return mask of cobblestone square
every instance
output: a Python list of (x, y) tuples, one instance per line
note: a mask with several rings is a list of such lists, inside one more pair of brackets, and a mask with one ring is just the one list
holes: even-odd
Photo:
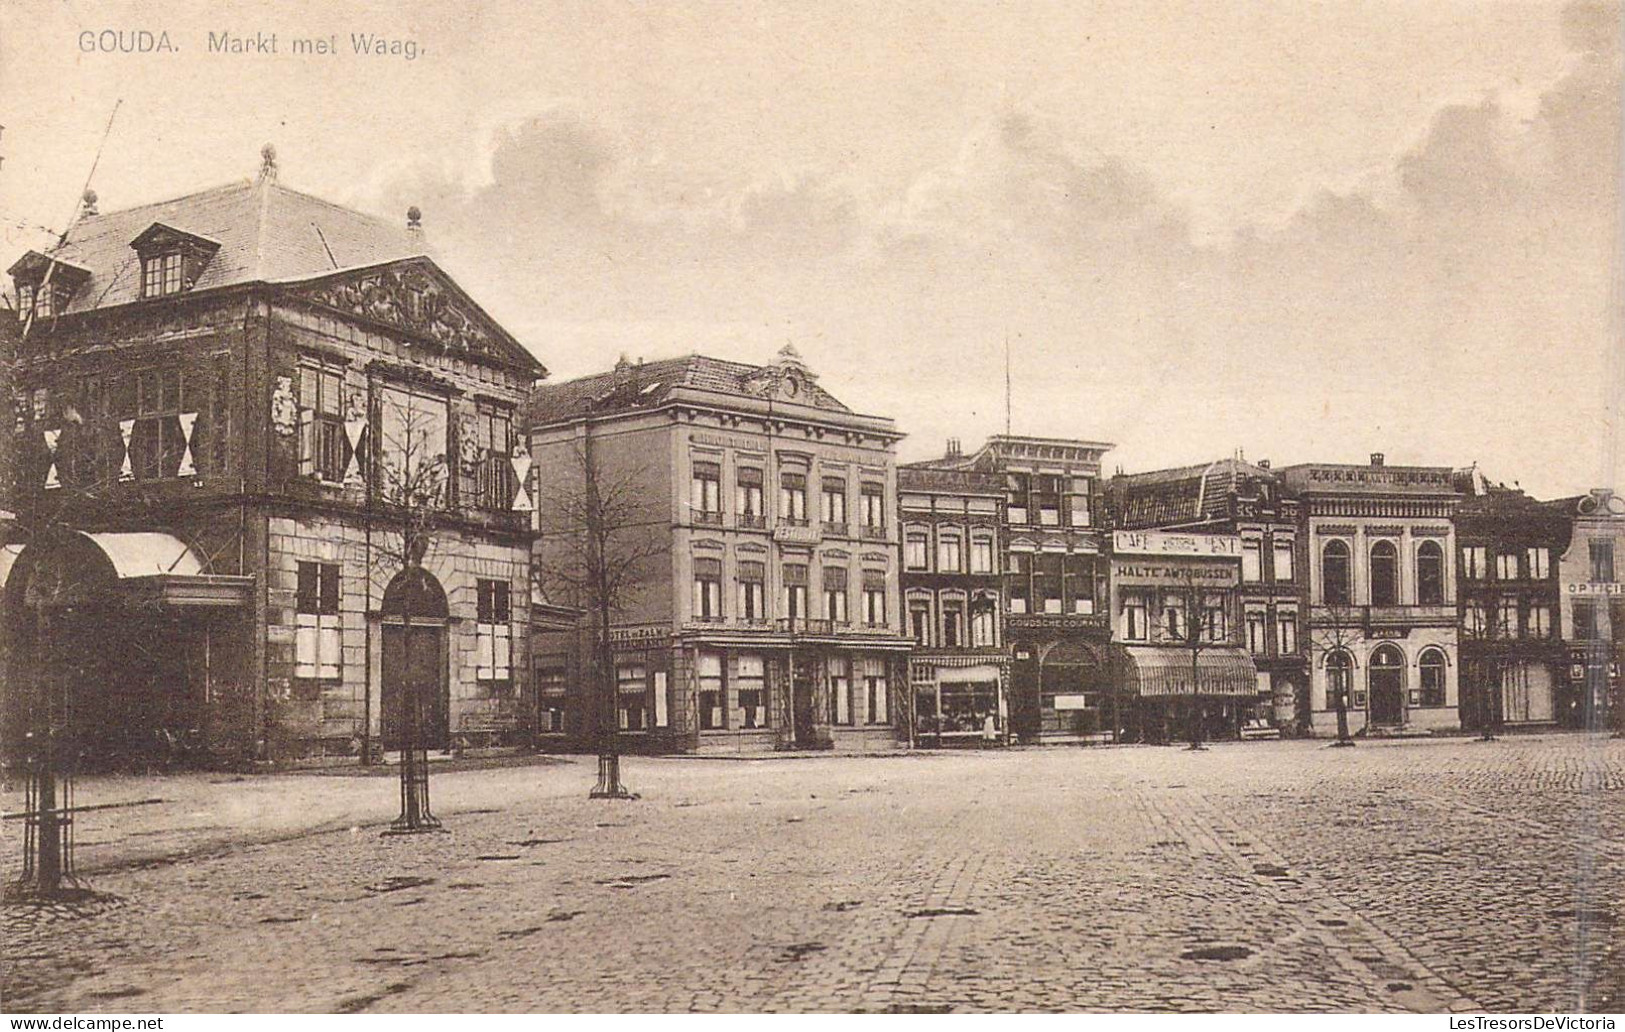
[[(1555, 734), (1482, 743), (1467, 738), (1329, 748), (1322, 742), (1223, 743), (1204, 752), (1138, 747), (746, 760), (628, 759), (625, 773), (638, 802), (588, 802), (592, 760), (437, 773), (433, 788), (448, 834), (382, 839), (397, 793), (390, 777), (286, 775), (213, 785), (206, 802), (187, 801), (184, 778), (119, 789), (174, 801), (83, 815), (79, 831), (87, 880), (113, 898), (80, 908), (6, 909), (0, 999), (8, 1011), (1478, 1011), (1618, 1010), (1625, 974), (1619, 955), (1625, 907), (1621, 836), (1625, 741)], [(4, 856), (11, 877), (20, 851), (18, 821), (5, 825)], [(115, 786), (88, 782), (80, 801), (91, 805)]]

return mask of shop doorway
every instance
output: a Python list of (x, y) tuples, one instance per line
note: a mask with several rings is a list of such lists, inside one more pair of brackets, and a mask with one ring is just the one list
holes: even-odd
[(1372, 725), (1387, 726), (1398, 726), (1404, 722), (1404, 657), (1396, 647), (1389, 645), (1380, 646), (1372, 655), (1369, 668), (1370, 717)]

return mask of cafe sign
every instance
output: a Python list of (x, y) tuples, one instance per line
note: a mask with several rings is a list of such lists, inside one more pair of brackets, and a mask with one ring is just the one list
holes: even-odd
[(1239, 535), (1179, 533), (1158, 531), (1116, 531), (1113, 535), (1113, 549), (1118, 554), (1212, 557), (1227, 558), (1239, 558), (1242, 553), (1242, 541)]

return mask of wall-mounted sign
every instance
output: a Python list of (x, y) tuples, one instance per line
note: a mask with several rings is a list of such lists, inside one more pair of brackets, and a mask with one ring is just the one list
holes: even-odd
[(1239, 583), (1239, 566), (1227, 563), (1221, 565), (1196, 563), (1129, 561), (1118, 561), (1113, 563), (1112, 576), (1117, 584), (1146, 585), (1193, 585), (1205, 588), (1222, 588), (1234, 586)]
[(1625, 594), (1625, 583), (1615, 582), (1574, 582), (1567, 585), (1567, 592), (1574, 595), (1614, 595)]
[(1241, 537), (1237, 535), (1176, 533), (1156, 531), (1116, 531), (1113, 535), (1113, 550), (1119, 554), (1168, 555), (1238, 558), (1242, 555)]
[(672, 631), (668, 626), (639, 626), (635, 627), (610, 628), (610, 641), (615, 644), (640, 644), (663, 643)]
[(1391, 640), (1408, 638), (1409, 628), (1373, 628), (1369, 633), (1368, 637), (1372, 639), (1389, 639)]

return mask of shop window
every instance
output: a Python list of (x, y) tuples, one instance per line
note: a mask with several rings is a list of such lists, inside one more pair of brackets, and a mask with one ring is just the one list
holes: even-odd
[(1292, 583), (1295, 579), (1295, 569), (1293, 543), (1289, 540), (1282, 540), (1276, 539), (1273, 545), (1273, 572), (1275, 583)]
[(1446, 659), (1443, 653), (1436, 649), (1425, 650), (1419, 660), (1420, 682), (1419, 704), (1424, 707), (1440, 707), (1445, 705), (1446, 695)]
[(707, 461), (693, 461), (691, 465), (690, 498), (690, 509), (693, 522), (703, 525), (721, 525), (720, 495), (721, 491), (721, 469), (718, 463)]
[(1247, 538), (1242, 541), (1241, 574), (1242, 581), (1248, 583), (1256, 583), (1262, 580), (1262, 541), (1255, 538)]
[(844, 656), (832, 656), (828, 663), (830, 702), (832, 708), (831, 721), (838, 725), (849, 726), (854, 723), (855, 701), (853, 697), (850, 660)]
[(736, 469), (736, 512), (739, 527), (746, 529), (760, 529), (765, 527), (765, 517), (763, 504), (763, 474), (760, 468), (743, 466)]
[(297, 568), (295, 654), (295, 678), (307, 680), (337, 681), (341, 676), (342, 650), (340, 603), (340, 565), (333, 563), (299, 562)]
[(1262, 612), (1247, 612), (1246, 617), (1246, 631), (1248, 648), (1251, 653), (1262, 656), (1267, 650), (1266, 634), (1267, 626), (1266, 614)]
[(976, 682), (945, 682), (940, 685), (938, 706), (940, 714), (938, 726), (941, 733), (980, 734), (988, 717), (993, 717), (997, 726), (998, 681), (980, 681)]
[(1323, 546), (1321, 557), (1322, 565), (1321, 591), (1323, 602), (1329, 605), (1349, 605), (1352, 600), (1350, 573), (1350, 553), (1347, 543), (1341, 540), (1331, 540)]
[(970, 560), (971, 564), (970, 573), (975, 574), (991, 574), (995, 572), (994, 563), (994, 549), (992, 540), (988, 538), (974, 538), (971, 543)]
[(701, 730), (720, 730), (726, 728), (724, 699), (723, 657), (721, 653), (701, 651), (698, 657), (698, 684), (699, 726)]
[(642, 664), (620, 664), (616, 666), (618, 726), (621, 731), (640, 732), (647, 730), (646, 718), (648, 689), (647, 668)]
[(767, 618), (765, 607), (765, 564), (758, 561), (740, 561), (738, 565), (739, 591), (739, 607), (738, 618), (747, 621), (761, 621)]
[(565, 715), (567, 688), (567, 674), (564, 666), (553, 664), (536, 667), (535, 675), (538, 697), (538, 732), (544, 734), (562, 734), (565, 730)]
[(481, 681), (511, 683), (512, 632), (511, 599), (510, 584), (504, 580), (478, 579), (476, 583), (476, 678)]
[(826, 618), (833, 622), (844, 624), (848, 619), (848, 571), (845, 567), (825, 566), (822, 571), (822, 583)]
[(715, 558), (696, 558), (692, 560), (693, 572), (693, 619), (704, 622), (715, 622), (723, 619), (721, 600), (722, 584), (722, 561)]
[(909, 533), (905, 538), (905, 562), (908, 569), (923, 571), (928, 569), (928, 537), (924, 534)]
[(1612, 540), (1591, 539), (1589, 543), (1589, 551), (1591, 574), (1590, 581), (1600, 583), (1610, 583), (1614, 581), (1614, 544)]
[(299, 364), (300, 441), (299, 446), (300, 473), (327, 483), (342, 483), (352, 454), (346, 433), (343, 391), (344, 377), (342, 365), (308, 357)]
[(1279, 655), (1292, 655), (1298, 652), (1297, 632), (1297, 612), (1293, 610), (1282, 610), (1277, 613), (1277, 650)]
[(889, 723), (888, 683), (885, 671), (885, 659), (876, 657), (867, 657), (862, 660), (863, 672), (863, 683), (866, 723), (870, 725), (883, 725)]
[(1548, 578), (1550, 574), (1549, 559), (1549, 549), (1542, 547), (1531, 547), (1526, 550), (1526, 561), (1529, 578), (1539, 580)]
[(766, 728), (770, 726), (766, 701), (765, 663), (763, 657), (757, 654), (743, 653), (737, 656), (736, 696), (737, 700), (737, 726), (744, 729)]
[(1442, 547), (1435, 541), (1425, 541), (1418, 547), (1416, 563), (1418, 604), (1427, 605), (1438, 605), (1444, 602), (1444, 565)]
[(781, 497), (779, 517), (791, 526), (807, 526), (807, 479), (805, 474), (786, 472), (780, 476)]
[(1463, 575), (1469, 579), (1484, 579), (1487, 574), (1487, 550), (1485, 546), (1478, 545), (1462, 546), (1461, 553)]
[(1398, 601), (1398, 566), (1397, 549), (1393, 542), (1384, 540), (1373, 543), (1369, 557), (1371, 605), (1396, 605)]
[(786, 564), (782, 567), (784, 615), (792, 620), (802, 620), (808, 618), (808, 566), (804, 564)]

